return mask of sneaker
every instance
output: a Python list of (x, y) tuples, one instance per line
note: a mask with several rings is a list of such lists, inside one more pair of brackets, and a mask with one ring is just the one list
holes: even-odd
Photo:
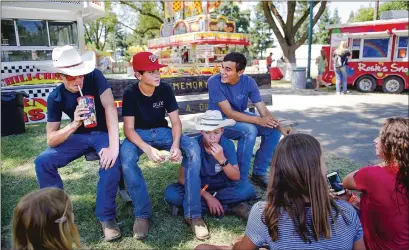
[(133, 237), (139, 240), (141, 240), (147, 237), (150, 225), (149, 224), (149, 220), (145, 218), (136, 218), (133, 227)]
[(196, 218), (192, 219), (185, 219), (185, 223), (186, 223), (191, 226), (192, 229), (195, 235), (198, 240), (205, 240), (209, 238), (210, 237), (208, 229), (203, 219), (201, 218)]
[(341, 92), (336, 92), (336, 95), (341, 95)]
[(101, 221), (102, 230), (104, 234), (104, 239), (106, 242), (110, 242), (120, 238), (121, 237), (121, 233), (119, 227), (117, 223), (114, 219), (110, 219), (112, 220), (103, 221), (103, 222)]
[(244, 202), (242, 202), (231, 208), (232, 215), (233, 214), (247, 221), (248, 217), (249, 217), (250, 209), (249, 205)]
[(252, 182), (257, 185), (261, 187), (262, 188), (266, 189), (268, 185), (269, 181), (269, 177), (266, 175), (255, 175), (253, 174), (251, 178)]

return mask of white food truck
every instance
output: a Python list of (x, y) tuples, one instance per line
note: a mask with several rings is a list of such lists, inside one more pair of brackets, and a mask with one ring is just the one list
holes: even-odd
[(84, 24), (99, 19), (105, 15), (105, 9), (104, 2), (87, 0), (83, 1), (39, 0), (12, 1), (2, 0), (1, 5), (1, 84), (1, 91), (24, 91), (28, 96), (24, 101), (25, 123), (46, 122), (47, 98), (50, 92), (61, 82), (51, 73), (39, 70), (34, 66), (50, 62), (53, 48), (65, 45), (71, 45), (75, 47), (82, 53), (86, 48), (84, 37)]

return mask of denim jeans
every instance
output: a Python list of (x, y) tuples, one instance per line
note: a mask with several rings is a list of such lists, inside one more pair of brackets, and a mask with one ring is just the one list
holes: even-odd
[(345, 65), (335, 70), (336, 78), (336, 92), (339, 93), (341, 92), (341, 85), (342, 83), (342, 88), (344, 93), (348, 92), (347, 91), (347, 65)]
[[(136, 218), (149, 218), (152, 214), (152, 207), (149, 196), (146, 183), (138, 163), (139, 158), (144, 152), (126, 138), (121, 146), (120, 155), (124, 178), (134, 206), (134, 214)], [(186, 199), (183, 200), (184, 214), (185, 218), (201, 218), (200, 191), (200, 169), (201, 165), (200, 154), (200, 149), (197, 141), (182, 134), (180, 141), (180, 146), (183, 154), (183, 158), (185, 162), (185, 183), (186, 187), (185, 194)], [(170, 128), (156, 128), (146, 130), (136, 129), (136, 131), (143, 141), (155, 148), (162, 150), (170, 150), (173, 142), (172, 132)]]
[[(281, 137), (281, 133), (276, 129), (269, 128), (254, 124), (242, 122), (236, 122), (235, 126), (225, 127), (223, 135), (229, 139), (238, 140), (237, 157), (240, 170), (240, 176), (241, 180), (247, 180), (250, 168), (250, 164), (257, 136), (261, 136), (261, 143), (259, 148), (256, 153), (253, 168), (253, 175), (265, 175), (269, 167), (275, 149)], [(245, 114), (255, 116), (257, 115), (246, 111)]]
[[(253, 198), (255, 194), (254, 187), (250, 184), (248, 180), (244, 181), (241, 180), (237, 181), (229, 181), (221, 183), (213, 184), (215, 183), (210, 183), (207, 191), (211, 193), (217, 192), (216, 197), (222, 205), (224, 209), (224, 211), (228, 211), (231, 207), (238, 203), (249, 200)], [(184, 190), (184, 186), (178, 183), (173, 183), (168, 186), (165, 191), (165, 202), (169, 204), (178, 206), (182, 206), (185, 192)], [(203, 213), (208, 213), (209, 209), (205, 200), (201, 199)]]
[[(56, 147), (49, 148), (39, 155), (34, 162), (37, 178), (40, 188), (51, 187), (57, 187), (63, 189), (63, 184), (57, 169), (65, 166), (72, 161), (82, 156), (92, 148), (97, 152), (109, 146), (109, 140), (108, 133), (104, 132), (95, 131), (87, 134), (73, 134), (68, 137), (66, 141)], [(100, 221), (104, 221), (116, 218), (116, 205), (115, 200), (118, 188), (120, 177), (120, 162), (119, 157), (112, 168), (105, 170), (99, 167), (99, 180), (97, 186), (96, 207), (95, 214)]]

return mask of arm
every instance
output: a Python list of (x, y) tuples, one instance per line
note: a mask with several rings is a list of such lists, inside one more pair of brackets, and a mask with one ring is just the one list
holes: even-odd
[(224, 100), (226, 101), (219, 102), (218, 105), (221, 110), (228, 118), (233, 119), (236, 121), (243, 122), (245, 122), (255, 124), (259, 124), (260, 122), (260, 117), (252, 116), (239, 112), (233, 110), (228, 100)]
[(135, 130), (134, 127), (134, 121), (135, 117), (133, 116), (124, 116), (124, 133), (127, 139), (133, 143), (145, 153), (147, 154), (149, 159), (155, 162), (159, 162), (163, 161), (163, 157), (160, 154), (158, 150), (152, 147), (148, 144), (142, 140), (142, 139)]
[(292, 130), (291, 127), (281, 127), (278, 120), (267, 108), (264, 102), (260, 102), (255, 104), (256, 107), (261, 116), (262, 117), (266, 117), (270, 119), (268, 122), (266, 127), (275, 128), (277, 128), (280, 132), (282, 134), (285, 136), (289, 134)]
[(100, 100), (105, 110), (106, 121), (108, 130), (109, 142), (109, 147), (101, 149), (99, 153), (101, 159), (101, 163), (102, 167), (106, 169), (113, 166), (118, 156), (119, 152), (119, 136), (118, 117), (112, 92), (111, 88), (107, 88), (100, 96)]
[(250, 239), (247, 235), (243, 235), (245, 236), (239, 241), (234, 244), (232, 249), (235, 250), (242, 250), (240, 249), (247, 250), (254, 250), (258, 248)]
[[(240, 171), (238, 165), (239, 164), (235, 164), (237, 161), (233, 165), (229, 162), (226, 166), (222, 168), (227, 177), (231, 180), (235, 181), (240, 180)], [(213, 144), (211, 147), (211, 151), (212, 155), (215, 159), (220, 165), (224, 163), (227, 159), (227, 157), (225, 156), (223, 147), (219, 144)], [(234, 151), (235, 156), (236, 154), (235, 149)], [(228, 150), (226, 153), (229, 154)], [(233, 148), (234, 149), (234, 144), (233, 146), (232, 144)]]
[(344, 177), (342, 184), (343, 184), (344, 188), (352, 190), (356, 190), (356, 184), (354, 178), (355, 174), (360, 170), (357, 170), (353, 172)]
[(72, 134), (76, 131), (79, 126), (81, 126), (81, 123), (77, 123), (74, 121), (61, 129), (60, 130), (60, 126), (61, 122), (47, 122), (46, 128), (47, 138), (47, 143), (49, 147), (56, 147), (62, 143)]
[(366, 249), (363, 238), (359, 239), (359, 240), (354, 242), (353, 246), (353, 250), (364, 250)]
[(229, 162), (228, 165), (223, 168), (223, 170), (226, 175), (230, 180), (235, 181), (240, 180), (240, 171), (238, 165), (238, 164), (233, 165), (233, 167)]
[(179, 161), (182, 156), (180, 149), (180, 139), (182, 132), (182, 125), (179, 117), (178, 110), (176, 110), (168, 114), (172, 125), (172, 133), (173, 141), (170, 152), (171, 154), (170, 159), (173, 161)]
[[(82, 125), (82, 121), (88, 118), (86, 117), (82, 117), (80, 116), (87, 113), (90, 111), (86, 108), (81, 107), (83, 106), (77, 105), (76, 109), (74, 112), (74, 120), (69, 124), (62, 129), (60, 129), (60, 125), (61, 123), (60, 121), (52, 122), (47, 122), (46, 132), (47, 134), (47, 143), (49, 147), (56, 147), (62, 143)], [(48, 108), (49, 110), (52, 108)]]

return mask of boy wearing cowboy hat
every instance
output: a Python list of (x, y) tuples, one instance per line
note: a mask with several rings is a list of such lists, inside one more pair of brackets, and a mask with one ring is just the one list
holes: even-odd
[[(234, 214), (247, 220), (250, 210), (248, 205), (244, 201), (250, 200), (255, 194), (253, 186), (246, 180), (240, 180), (240, 171), (238, 165), (236, 151), (233, 142), (223, 136), (224, 127), (233, 126), (236, 122), (231, 119), (223, 119), (222, 114), (217, 110), (207, 110), (205, 114), (195, 121), (195, 128), (201, 131), (201, 135), (195, 139), (197, 139), (201, 152), (201, 162), (202, 164), (200, 172), (202, 190), (201, 195), (203, 212), (208, 212), (216, 216), (222, 216), (225, 214)], [(184, 162), (182, 162), (178, 182), (168, 186), (165, 192), (165, 202), (181, 208), (184, 195), (184, 191), (185, 187), (184, 182)]]
[[(159, 64), (157, 57), (149, 52), (141, 52), (133, 56), (133, 68), (135, 72), (135, 77), (139, 79), (138, 83), (127, 86), (124, 93), (122, 111), (124, 119), (124, 133), (126, 137), (121, 147), (120, 156), (124, 176), (134, 207), (135, 222), (133, 228), (133, 236), (138, 239), (142, 239), (147, 236), (149, 229), (149, 219), (152, 214), (152, 208), (146, 184), (138, 164), (139, 157), (145, 152), (152, 162), (163, 162), (166, 158), (158, 150), (170, 150), (170, 161), (177, 162), (182, 158), (181, 148), (184, 152), (186, 184), (185, 197), (183, 202), (185, 222), (191, 226), (198, 239), (206, 239), (209, 234), (202, 217), (200, 198), (200, 161), (199, 154), (200, 150), (197, 141), (181, 134), (182, 127), (178, 112), (178, 105), (172, 89), (170, 85), (160, 81), (160, 73), (159, 69), (166, 66)], [(166, 111), (170, 119), (173, 128), (169, 128), (165, 117)]]
[[(224, 136), (229, 139), (238, 140), (238, 146), (237, 153), (240, 170), (241, 180), (247, 180), (253, 151), (257, 137), (262, 136), (260, 147), (255, 156), (252, 178), (253, 182), (261, 187), (266, 188), (268, 184), (267, 170), (271, 161), (274, 150), (279, 141), (281, 134), (287, 135), (291, 131), (291, 127), (281, 128), (278, 121), (267, 108), (261, 97), (257, 84), (253, 78), (244, 74), (247, 61), (243, 54), (236, 52), (231, 52), (224, 57), (221, 69), (221, 73), (213, 76), (208, 79), (209, 104), (209, 109), (214, 110), (220, 110), (224, 116), (236, 121), (235, 125), (225, 129)], [(260, 116), (246, 111), (249, 98), (259, 112)]]
[[(50, 94), (47, 101), (47, 141), (49, 148), (39, 155), (34, 162), (36, 173), (40, 188), (53, 186), (63, 189), (63, 184), (57, 169), (65, 166), (72, 161), (82, 156), (92, 148), (100, 155), (100, 164), (95, 213), (101, 223), (105, 241), (111, 241), (121, 237), (120, 230), (115, 220), (116, 216), (116, 205), (115, 201), (120, 175), (119, 148), (118, 118), (111, 87), (101, 72), (95, 68), (95, 52), (88, 52), (81, 56), (73, 46), (56, 47), (52, 53), (52, 65), (40, 66), (37, 67), (48, 72), (58, 73), (63, 83), (54, 89)], [(84, 95), (90, 95), (94, 97), (97, 126), (90, 128), (85, 128), (83, 122), (90, 110), (81, 105), (77, 105), (77, 99), (80, 95), (80, 89)], [(71, 118), (71, 122), (63, 128), (60, 127), (63, 112)]]

